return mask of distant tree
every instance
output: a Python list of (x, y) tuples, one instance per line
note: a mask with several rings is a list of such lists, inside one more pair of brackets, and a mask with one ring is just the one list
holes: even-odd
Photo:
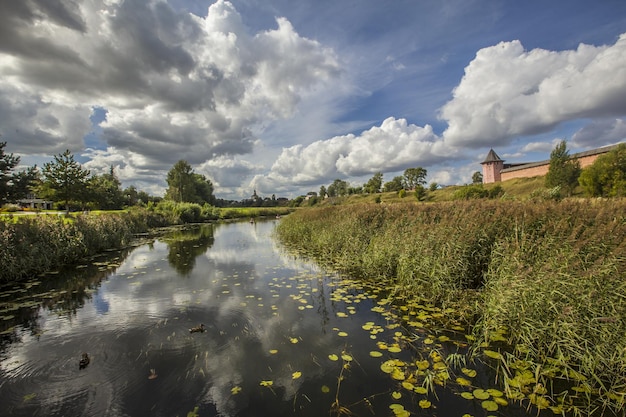
[(109, 172), (105, 174), (92, 176), (89, 180), (88, 185), (90, 197), (90, 201), (94, 203), (100, 209), (108, 210), (121, 209), (124, 203), (124, 195), (121, 187), (121, 183), (115, 174), (114, 167), (111, 165)]
[(425, 185), (426, 183), (427, 170), (421, 167), (417, 167), (415, 168), (409, 168), (404, 171), (404, 187), (407, 189), (414, 189), (418, 185)]
[(626, 144), (621, 144), (615, 149), (605, 154), (598, 157), (593, 164), (582, 170), (579, 180), (580, 184), (589, 196), (616, 197), (621, 197), (626, 196)]
[(201, 204), (206, 203), (214, 205), (215, 201), (215, 198), (213, 194), (214, 188), (212, 182), (203, 175), (195, 173), (194, 172), (192, 178), (194, 183), (195, 193), (195, 202)]
[(40, 174), (36, 165), (19, 172), (13, 173), (11, 182), (12, 184), (9, 189), (8, 200), (12, 202), (15, 202), (21, 199), (25, 199), (37, 185), (41, 183)]
[(88, 178), (91, 172), (83, 168), (81, 164), (74, 160), (74, 155), (68, 150), (55, 156), (53, 161), (44, 164), (42, 171), (43, 178), (39, 193), (42, 197), (55, 201), (59, 201), (63, 203), (67, 212), (69, 212), (70, 202), (85, 203), (88, 197), (87, 188)]
[(124, 202), (125, 205), (131, 207), (129, 206), (134, 206), (138, 204), (139, 202), (139, 194), (135, 186), (133, 185), (130, 186), (123, 190)]
[(325, 186), (323, 184), (320, 188), (319, 192), (319, 196), (322, 200), (323, 199), (327, 196), (327, 191)]
[(27, 188), (29, 184), (36, 176), (36, 166), (30, 169), (21, 173), (14, 173), (13, 171), (20, 162), (20, 157), (12, 154), (6, 154), (4, 150), (7, 144), (6, 142), (0, 142), (0, 206), (8, 202), (17, 200), (25, 196), (24, 188), (28, 192)]
[(562, 140), (553, 150), (550, 155), (550, 161), (549, 170), (545, 178), (545, 183), (546, 187), (551, 188), (559, 186), (569, 197), (578, 183), (578, 178), (581, 172), (580, 163), (577, 159), (573, 159), (569, 156), (566, 141)]
[(358, 186), (354, 187), (348, 187), (348, 195), (350, 195), (363, 194), (363, 190), (364, 191), (362, 186)]
[(377, 172), (365, 185), (364, 183), (363, 189), (365, 193), (373, 194), (374, 193), (379, 193), (381, 190), (383, 182), (383, 176), (382, 172)]
[[(215, 198), (213, 194), (213, 183), (203, 175), (194, 172), (192, 168), (188, 162), (184, 160), (179, 160), (168, 173), (166, 179), (168, 186), (165, 194), (165, 198), (176, 202), (183, 202), (215, 204)], [(258, 204), (262, 205), (262, 200), (259, 198)]]
[(327, 193), (329, 197), (344, 196), (348, 194), (348, 190), (349, 186), (347, 182), (343, 180), (339, 179), (335, 179), (331, 185), (327, 189)]
[(437, 190), (439, 186), (438, 183), (434, 182), (432, 182), (429, 186), (429, 191), (431, 191), (432, 192)]
[(483, 180), (483, 176), (481, 172), (477, 171), (475, 171), (472, 176), (472, 184), (482, 184)]
[(386, 192), (397, 192), (403, 189), (404, 188), (403, 184), (403, 180), (404, 180), (402, 176), (396, 176), (390, 181), (385, 183), (383, 189)]
[(415, 196), (418, 201), (424, 201), (426, 198), (427, 194), (426, 190), (424, 186), (420, 184), (419, 184), (415, 186)]
[(195, 200), (195, 187), (192, 168), (188, 162), (184, 160), (179, 160), (170, 170), (167, 175), (166, 180), (168, 187), (165, 194), (165, 199), (177, 202), (191, 202)]

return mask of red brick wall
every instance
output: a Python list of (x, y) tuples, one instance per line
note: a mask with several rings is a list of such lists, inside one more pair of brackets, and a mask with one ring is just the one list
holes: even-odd
[[(549, 163), (546, 164), (529, 168), (506, 172), (501, 172), (501, 180), (504, 181), (511, 179), (518, 178), (528, 178), (538, 176), (542, 176), (547, 174), (549, 169)], [(581, 168), (584, 168), (592, 164), (601, 154), (594, 155), (582, 157), (578, 159), (580, 163)]]

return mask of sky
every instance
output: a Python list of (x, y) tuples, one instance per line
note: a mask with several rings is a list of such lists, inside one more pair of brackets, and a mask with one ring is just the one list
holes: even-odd
[(358, 187), (380, 171), (386, 183), (409, 167), (427, 168), (427, 182), (448, 185), (469, 183), (491, 147), (507, 162), (544, 161), (558, 142), (565, 139), (572, 153), (626, 141), (626, 1), (620, 0), (437, 0), (0, 0), (0, 141), (7, 142), (5, 151), (21, 157), (21, 167), (44, 164), (67, 149), (93, 174), (105, 173), (113, 166), (124, 187), (132, 185), (153, 195), (164, 195), (166, 174), (178, 160), (184, 160), (214, 183), (217, 198), (240, 200), (253, 194), (293, 198), (341, 179)]

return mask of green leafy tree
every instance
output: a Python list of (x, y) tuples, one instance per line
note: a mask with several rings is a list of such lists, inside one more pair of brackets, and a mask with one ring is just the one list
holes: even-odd
[(418, 201), (424, 201), (426, 198), (427, 194), (426, 190), (424, 186), (420, 184), (419, 184), (415, 186), (415, 196)]
[(576, 159), (571, 158), (567, 149), (566, 141), (562, 140), (551, 152), (549, 170), (545, 178), (545, 185), (549, 188), (553, 188), (559, 186), (570, 197), (574, 189), (578, 184), (578, 179), (581, 173), (580, 162)]
[(425, 185), (426, 183), (427, 170), (421, 167), (417, 167), (415, 168), (409, 168), (404, 171), (404, 175), (403, 182), (405, 188), (409, 190), (414, 189), (419, 185)]
[(320, 188), (319, 192), (319, 196), (322, 200), (323, 199), (327, 196), (327, 191), (325, 186), (323, 184)]
[(363, 187), (364, 192), (367, 193), (371, 194), (375, 193), (379, 193), (381, 190), (383, 182), (383, 175), (381, 172), (377, 172)]
[(166, 179), (168, 186), (165, 195), (165, 199), (177, 202), (194, 202), (196, 198), (193, 170), (189, 163), (184, 160), (179, 160), (169, 171)]
[(63, 203), (67, 212), (69, 212), (70, 202), (85, 203), (88, 196), (87, 190), (88, 178), (91, 172), (83, 168), (81, 164), (74, 160), (74, 155), (68, 150), (55, 156), (53, 161), (44, 164), (42, 171), (43, 180), (38, 193), (44, 198)]
[(437, 190), (439, 186), (439, 184), (435, 182), (431, 182), (429, 186), (429, 191), (433, 192)]
[(123, 190), (124, 202), (125, 205), (131, 207), (129, 206), (134, 206), (138, 204), (139, 202), (139, 193), (134, 185), (132, 185)]
[(213, 194), (214, 188), (212, 182), (203, 175), (195, 173), (193, 172), (192, 177), (195, 190), (195, 202), (201, 204), (206, 203), (214, 205), (215, 201), (215, 198)]
[(397, 176), (392, 179), (392, 180), (385, 183), (382, 189), (386, 192), (399, 192), (399, 191), (404, 189), (404, 185), (403, 184), (404, 178), (401, 176)]
[(215, 199), (213, 192), (214, 188), (212, 182), (203, 175), (194, 172), (192, 168), (188, 162), (184, 160), (179, 160), (168, 173), (166, 179), (168, 186), (165, 195), (165, 199), (177, 202), (188, 202), (201, 204), (204, 203), (215, 204)]
[(329, 197), (344, 196), (348, 194), (349, 185), (346, 181), (339, 179), (335, 179), (331, 185), (327, 189), (327, 193)]
[(481, 172), (477, 171), (475, 171), (472, 176), (472, 184), (482, 184), (483, 180), (483, 176)]
[(348, 195), (350, 195), (363, 194), (363, 190), (364, 191), (362, 186), (358, 186), (354, 187), (348, 187)]
[(621, 144), (615, 149), (603, 155), (599, 156), (593, 164), (583, 169), (578, 182), (589, 196), (616, 197), (621, 197), (626, 196), (626, 144)]
[(94, 205), (101, 209), (108, 210), (121, 209), (124, 203), (125, 197), (121, 187), (121, 183), (115, 174), (114, 167), (111, 165), (109, 172), (105, 174), (92, 176), (89, 180), (90, 201), (94, 203)]

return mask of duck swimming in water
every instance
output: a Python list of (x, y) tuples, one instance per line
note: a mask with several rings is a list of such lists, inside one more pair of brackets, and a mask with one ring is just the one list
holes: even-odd
[(79, 369), (83, 369), (86, 368), (89, 364), (90, 363), (90, 359), (87, 353), (83, 353), (79, 362)]
[(194, 333), (199, 332), (201, 333), (205, 331), (205, 327), (204, 324), (200, 324), (199, 326), (190, 328), (189, 331), (190, 333)]

